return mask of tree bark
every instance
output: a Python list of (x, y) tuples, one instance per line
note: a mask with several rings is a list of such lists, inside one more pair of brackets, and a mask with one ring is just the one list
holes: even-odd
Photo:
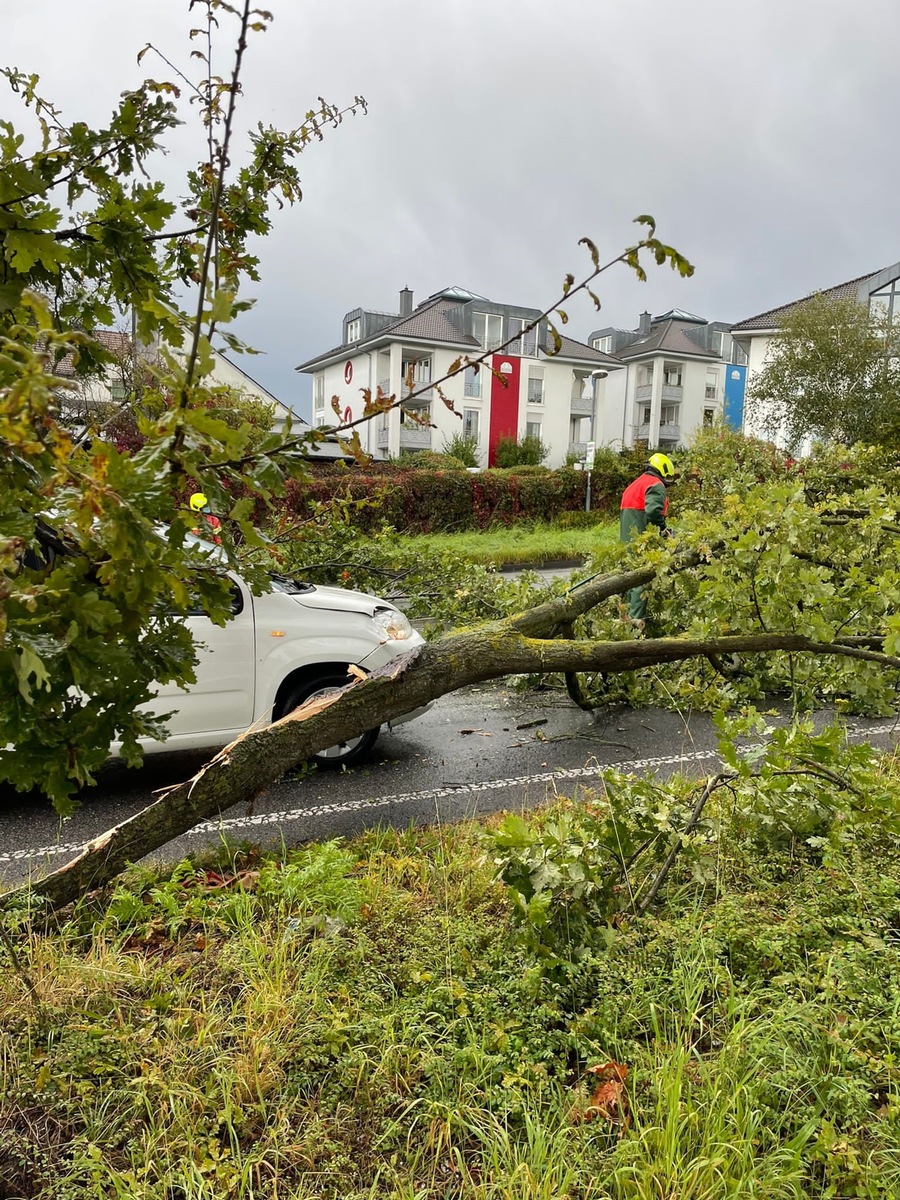
[[(125, 867), (195, 826), (240, 802), (251, 800), (286, 771), (326, 747), (353, 737), (467, 685), (513, 674), (598, 671), (611, 674), (701, 656), (792, 651), (860, 657), (900, 670), (900, 658), (840, 643), (821, 644), (791, 633), (771, 633), (703, 639), (667, 638), (610, 642), (554, 639), (554, 634), (606, 598), (649, 582), (658, 572), (651, 567), (595, 578), (569, 593), (509, 618), (454, 632), (405, 655), (336, 694), (312, 700), (270, 727), (250, 730), (220, 752), (192, 778), (167, 790), (157, 801), (89, 843), (73, 860), (40, 880), (0, 897), (0, 903), (27, 890), (42, 897), (50, 907), (59, 907), (110, 881)], [(680, 554), (667, 569), (679, 571), (702, 561), (697, 554)]]

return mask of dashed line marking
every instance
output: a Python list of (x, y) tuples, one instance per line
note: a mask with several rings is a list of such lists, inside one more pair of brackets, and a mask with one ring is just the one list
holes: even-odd
[[(608, 770), (636, 773), (654, 768), (720, 759), (717, 749), (663, 756), (638, 758), (620, 762), (556, 769), (529, 775), (459, 784), (338, 803), (332, 803), (201, 822), (180, 836), (193, 836), (282, 824), (323, 816), (393, 807), (409, 803), (420, 803), (455, 796), (472, 795), (511, 788), (598, 777)], [(0, 864), (80, 853), (90, 842), (82, 842), (23, 849), (0, 854)], [(870, 736), (898, 731), (897, 721), (880, 726), (860, 728), (848, 727), (848, 736)]]

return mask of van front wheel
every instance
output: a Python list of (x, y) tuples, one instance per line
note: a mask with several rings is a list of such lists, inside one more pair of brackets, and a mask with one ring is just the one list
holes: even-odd
[[(311, 757), (311, 761), (324, 768), (339, 768), (356, 764), (367, 756), (376, 742), (380, 730), (379, 726), (360, 735), (319, 751)], [(287, 696), (277, 715), (280, 719), (310, 699), (338, 691), (348, 683), (347, 674), (332, 673), (300, 684)]]

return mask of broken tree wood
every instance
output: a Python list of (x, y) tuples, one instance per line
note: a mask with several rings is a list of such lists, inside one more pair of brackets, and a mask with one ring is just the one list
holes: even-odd
[(603, 600), (648, 583), (660, 573), (687, 570), (704, 560), (694, 551), (677, 555), (668, 565), (602, 575), (567, 593), (511, 617), (456, 631), (414, 650), (337, 693), (313, 699), (270, 727), (250, 730), (221, 751), (192, 778), (168, 790), (152, 804), (92, 841), (73, 860), (39, 880), (0, 896), (0, 904), (27, 891), (42, 898), (49, 907), (58, 908), (109, 882), (124, 868), (202, 822), (241, 802), (249, 802), (288, 770), (323, 748), (353, 737), (463, 687), (514, 674), (592, 671), (612, 674), (691, 658), (786, 651), (861, 658), (900, 670), (900, 659), (857, 644), (821, 643), (786, 631), (713, 638), (666, 638), (619, 641), (563, 640), (556, 636)]

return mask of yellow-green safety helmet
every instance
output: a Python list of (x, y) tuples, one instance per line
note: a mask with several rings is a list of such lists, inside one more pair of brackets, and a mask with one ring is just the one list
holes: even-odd
[(189, 503), (192, 511), (197, 512), (201, 511), (208, 506), (208, 499), (205, 494), (198, 492), (191, 495)]
[(657, 470), (664, 479), (670, 479), (674, 477), (675, 473), (675, 468), (670, 458), (664, 454), (660, 453), (656, 453), (649, 457), (649, 465)]

